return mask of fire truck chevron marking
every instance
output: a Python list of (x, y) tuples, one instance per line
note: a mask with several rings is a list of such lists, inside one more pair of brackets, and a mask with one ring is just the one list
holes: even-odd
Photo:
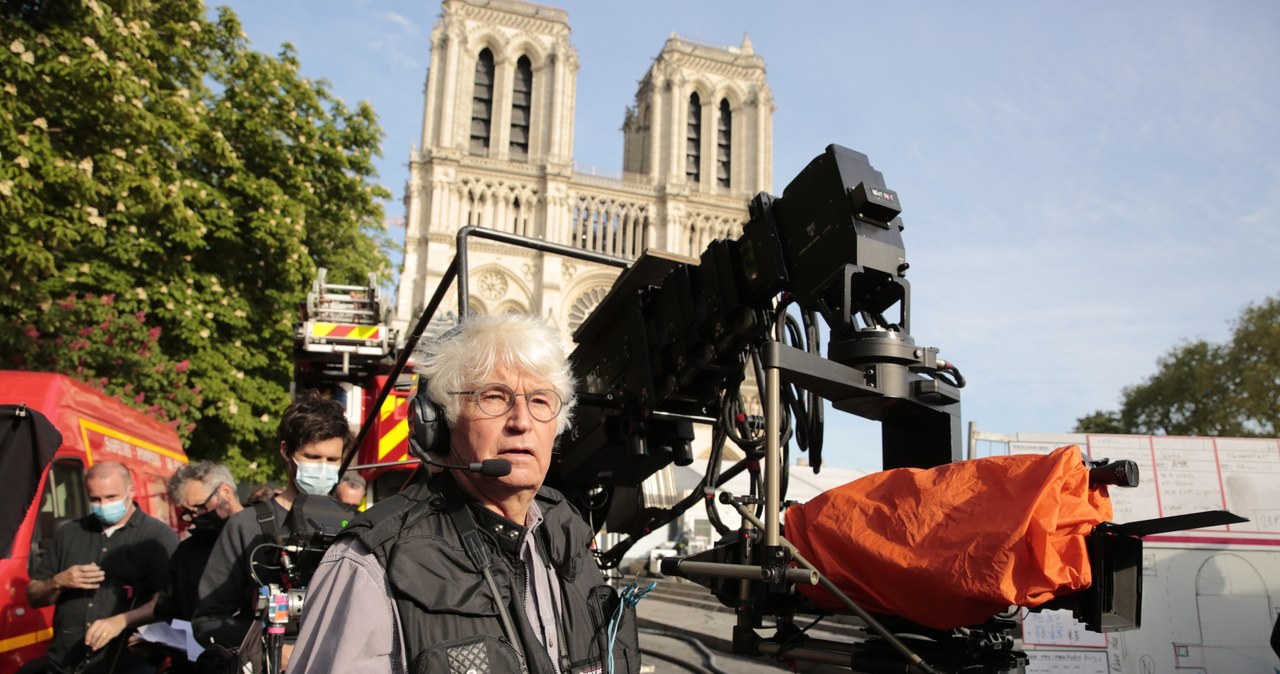
[(384, 401), (380, 409), (380, 421), (384, 421), (389, 417), (397, 412), (401, 408), (408, 404), (408, 399), (395, 396), (388, 396)]
[[(387, 460), (390, 455), (403, 447), (407, 447), (408, 427), (408, 418), (401, 420), (393, 426), (386, 430), (379, 439), (378, 454), (379, 461)], [(400, 454), (404, 454), (403, 450)]]
[(314, 322), (312, 326), (311, 334), (315, 337), (340, 338), (366, 340), (379, 338), (381, 325), (368, 326), (320, 322)]
[[(407, 459), (408, 418), (404, 412), (409, 402), (406, 398), (395, 396), (389, 396), (384, 401), (379, 411), (379, 420), (378, 427), (380, 431), (378, 446), (378, 461)], [(387, 426), (387, 420), (396, 417), (401, 417), (393, 425)]]

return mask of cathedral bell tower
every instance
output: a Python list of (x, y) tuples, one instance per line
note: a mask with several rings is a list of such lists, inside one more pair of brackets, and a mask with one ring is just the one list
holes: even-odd
[[(410, 152), (410, 179), (405, 192), (406, 228), (404, 262), (392, 325), (403, 333), (417, 321), (455, 255), (457, 230), (468, 225), (508, 232), (632, 261), (649, 248), (696, 258), (713, 239), (738, 236), (752, 195), (770, 189), (772, 99), (763, 62), (746, 38), (738, 47), (716, 47), (671, 35), (641, 81), (632, 106), (624, 112), (622, 170), (611, 176), (575, 172), (573, 160), (574, 120), (578, 55), (570, 40), (569, 18), (564, 10), (515, 0), (444, 0), (440, 18), (431, 34), (431, 63), (426, 79), (421, 147)], [(468, 248), (469, 310), (482, 314), (512, 311), (542, 315), (569, 336), (605, 295), (620, 269), (473, 238)], [(441, 315), (457, 308), (456, 285), (441, 305)]]
[(750, 196), (771, 186), (772, 95), (767, 84), (763, 59), (756, 55), (748, 37), (737, 48), (722, 48), (699, 44), (672, 34), (640, 83), (633, 106), (628, 109), (624, 123), (624, 171), (644, 175), (655, 183), (700, 194)]
[[(570, 43), (567, 15), (563, 10), (511, 0), (445, 0), (440, 19), (431, 33), (431, 62), (426, 79), (421, 149), (411, 151), (409, 183), (406, 190), (406, 227), (405, 256), (394, 323), (402, 329), (414, 321), (454, 256), (455, 234), (464, 225), (478, 225), (538, 238), (557, 238), (557, 230), (565, 228), (564, 200), (572, 170), (573, 126), (578, 53)], [(558, 293), (542, 284), (543, 258), (526, 253), (517, 268), (520, 278), (507, 278), (506, 273), (489, 274), (487, 295), (507, 308), (541, 313), (545, 300), (558, 301)], [(518, 290), (512, 297), (496, 296), (495, 288)], [(480, 310), (497, 310), (498, 305), (483, 301), (475, 303)], [(456, 298), (443, 308), (456, 307)]]

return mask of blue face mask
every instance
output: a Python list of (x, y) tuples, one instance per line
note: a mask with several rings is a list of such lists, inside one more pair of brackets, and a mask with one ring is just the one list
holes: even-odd
[(328, 495), (339, 480), (339, 471), (337, 465), (323, 462), (300, 462), (296, 462), (297, 467), (295, 481), (300, 489), (310, 495)]
[(113, 525), (120, 521), (124, 516), (127, 510), (127, 499), (119, 499), (121, 500), (91, 505), (91, 512), (103, 525), (108, 527)]

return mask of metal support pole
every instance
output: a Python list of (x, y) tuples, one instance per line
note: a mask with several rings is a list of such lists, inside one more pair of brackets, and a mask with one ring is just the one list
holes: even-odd
[[(693, 577), (729, 578), (769, 582), (775, 580), (776, 571), (766, 567), (751, 565), (692, 561), (682, 558), (668, 558), (660, 562), (661, 572), (666, 575)], [(819, 574), (815, 570), (788, 567), (781, 572), (785, 580), (793, 583), (815, 585), (819, 584)]]
[[(791, 545), (786, 539), (782, 537), (781, 541), (791, 548), (793, 558), (800, 566), (815, 572), (819, 583), (846, 606), (849, 610), (863, 620), (871, 630), (881, 637), (908, 662), (911, 667), (926, 674), (941, 674), (924, 661), (878, 621), (850, 598)], [(745, 520), (759, 523), (750, 510), (741, 504), (734, 506)]]
[[(765, 398), (764, 403), (766, 420), (765, 469), (764, 479), (765, 501), (764, 539), (763, 544), (766, 548), (780, 545), (779, 536), (780, 504), (780, 484), (782, 453), (780, 444), (781, 424), (781, 374), (777, 363), (765, 365)], [(783, 335), (788, 299), (780, 301), (776, 311), (774, 340), (783, 343)]]
[(456, 256), (443, 275), (435, 293), (408, 336), (386, 380), (381, 388), (375, 401), (368, 411), (357, 435), (345, 456), (339, 472), (345, 471), (372, 429), (391, 390), (400, 374), (404, 369), (417, 343), (443, 299), (445, 293), (457, 275), (458, 269), (458, 260)]
[(780, 421), (781, 390), (779, 369), (774, 367), (766, 369), (766, 434), (765, 493), (766, 505), (765, 514), (764, 545), (770, 547), (779, 545), (780, 470), (781, 472)]
[(458, 296), (459, 318), (465, 318), (469, 311), (469, 286), (467, 238), (476, 237), (505, 243), (545, 253), (551, 253), (567, 257), (623, 268), (632, 265), (630, 260), (573, 247), (494, 230), (469, 225), (460, 229), (457, 234), (455, 260), (458, 271)]

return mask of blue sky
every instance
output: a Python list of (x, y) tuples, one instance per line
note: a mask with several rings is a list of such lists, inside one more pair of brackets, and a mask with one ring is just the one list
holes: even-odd
[[(1280, 3), (1171, 1), (1044, 3), (669, 1), (552, 3), (567, 11), (579, 59), (574, 162), (612, 173), (621, 169), (623, 115), (643, 74), (671, 32), (711, 44), (738, 45), (746, 34), (766, 64), (775, 101), (773, 190), (775, 194), (830, 142), (864, 152), (901, 198), (913, 299), (912, 332), (918, 344), (937, 347), (966, 374), (962, 420), (994, 432), (1069, 432), (1080, 415), (1118, 407), (1122, 388), (1153, 374), (1158, 357), (1188, 339), (1223, 340), (1243, 307), (1278, 293), (1280, 230)], [(441, 6), (429, 0), (236, 0), (232, 6), (254, 48), (274, 53), (285, 40), (296, 45), (305, 75), (326, 79), (345, 101), (370, 100), (386, 133), (380, 180), (395, 193), (386, 214), (400, 219), (410, 145), (419, 145), (430, 32)], [(837, 413), (828, 417), (826, 460), (834, 465), (869, 470), (879, 468), (878, 426)]]

